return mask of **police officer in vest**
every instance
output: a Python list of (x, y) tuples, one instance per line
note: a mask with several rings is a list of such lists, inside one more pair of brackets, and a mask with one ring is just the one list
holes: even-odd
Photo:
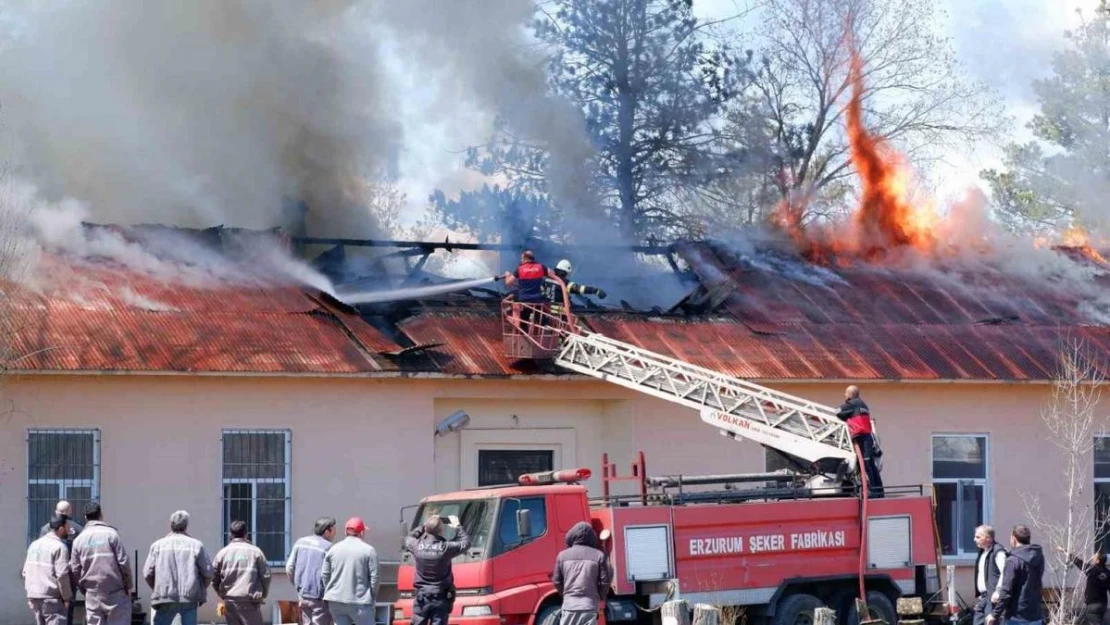
[(455, 597), (455, 591), (452, 567), (452, 559), (468, 550), (472, 541), (455, 516), (448, 517), (448, 522), (456, 531), (455, 540), (446, 540), (443, 536), (444, 523), (442, 517), (432, 515), (405, 539), (405, 548), (413, 555), (415, 566), (414, 578), (413, 615), (412, 625), (447, 625)]
[(995, 541), (995, 531), (990, 525), (981, 525), (975, 529), (974, 540), (976, 545), (979, 549), (979, 554), (976, 562), (975, 573), (976, 594), (977, 600), (974, 609), (974, 625), (984, 625), (986, 621), (986, 616), (990, 614), (998, 598), (996, 593), (1002, 582), (1002, 574), (1007, 556), (1007, 550)]

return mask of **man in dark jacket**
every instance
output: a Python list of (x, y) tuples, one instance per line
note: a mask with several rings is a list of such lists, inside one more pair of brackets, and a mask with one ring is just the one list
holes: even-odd
[[(1087, 625), (1101, 625), (1107, 609), (1107, 596), (1110, 591), (1110, 570), (1106, 565), (1106, 554), (1097, 551), (1087, 562), (1072, 554), (1068, 554), (1068, 560), (1085, 575), (1084, 599), (1085, 611), (1083, 622)], [(1065, 549), (1057, 548), (1062, 554)]]
[(1042, 602), (1042, 576), (1046, 565), (1040, 545), (1031, 544), (1031, 533), (1028, 527), (1018, 524), (1013, 530), (1011, 536), (1012, 549), (1005, 565), (1002, 584), (998, 590), (998, 599), (991, 614), (987, 617), (986, 624), (991, 625), (1003, 620), (1007, 623), (1017, 623), (1035, 625), (1042, 625), (1044, 617)]
[(868, 498), (882, 498), (884, 493), (880, 471), (877, 462), (881, 451), (877, 450), (875, 442), (869, 408), (860, 396), (860, 392), (857, 386), (851, 385), (845, 390), (845, 401), (841, 406), (837, 414), (838, 418), (846, 422), (853, 443), (858, 447), (863, 458), (863, 468), (868, 484)]
[(997, 598), (997, 592), (1002, 582), (1002, 574), (1008, 554), (1005, 548), (995, 540), (995, 531), (990, 525), (981, 525), (975, 529), (974, 541), (979, 550), (975, 570), (975, 595), (977, 599), (973, 612), (974, 618), (974, 625), (984, 625), (987, 615), (991, 613)]
[(472, 541), (456, 517), (449, 517), (450, 526), (456, 529), (455, 540), (448, 541), (443, 536), (443, 517), (432, 515), (422, 525), (417, 527), (405, 540), (405, 547), (412, 555), (415, 560), (413, 610), (412, 625), (447, 625), (455, 597), (455, 591), (452, 567), (452, 559), (468, 550)]
[(579, 522), (568, 531), (565, 541), (567, 546), (557, 557), (552, 579), (557, 591), (562, 595), (562, 613), (560, 625), (596, 625), (601, 601), (606, 597), (611, 580), (611, 574), (605, 554), (598, 548), (599, 542), (596, 532), (588, 522)]

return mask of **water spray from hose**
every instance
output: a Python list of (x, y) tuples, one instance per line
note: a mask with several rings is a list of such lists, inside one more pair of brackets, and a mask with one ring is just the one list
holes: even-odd
[(348, 293), (341, 293), (337, 295), (338, 299), (349, 305), (366, 304), (405, 300), (421, 299), (427, 297), (468, 290), (490, 284), (501, 279), (501, 275), (492, 277), (473, 279), (433, 285), (376, 291)]

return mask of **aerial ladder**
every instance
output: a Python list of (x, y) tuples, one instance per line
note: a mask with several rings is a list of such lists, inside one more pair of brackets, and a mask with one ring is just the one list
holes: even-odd
[(586, 330), (570, 312), (569, 298), (564, 287), (562, 306), (515, 302), (510, 295), (503, 303), (503, 332), (507, 356), (520, 359), (551, 359), (561, 367), (697, 410), (704, 422), (717, 428), (727, 437), (747, 439), (809, 463), (810, 487), (815, 489), (841, 485), (859, 472), (858, 456), (845, 423), (838, 418), (833, 408), (669, 357)]

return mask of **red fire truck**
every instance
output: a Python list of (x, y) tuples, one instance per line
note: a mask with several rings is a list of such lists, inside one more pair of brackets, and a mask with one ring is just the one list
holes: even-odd
[[(836, 610), (841, 625), (859, 625), (857, 598), (865, 597), (869, 613), (864, 619), (897, 623), (896, 599), (920, 596), (927, 612), (939, 593), (938, 548), (932, 493), (923, 487), (885, 487), (885, 497), (869, 500), (856, 453), (845, 426), (832, 408), (676, 360), (584, 330), (570, 315), (555, 317), (542, 305), (522, 316), (520, 303), (505, 305), (506, 352), (513, 357), (551, 357), (562, 367), (699, 410), (702, 420), (730, 438), (744, 438), (777, 450), (796, 464), (796, 470), (754, 474), (648, 477), (642, 452), (628, 476), (620, 477), (608, 458), (602, 458), (602, 496), (591, 500), (582, 482), (592, 474), (585, 468), (522, 475), (516, 484), (434, 495), (422, 499), (408, 529), (432, 515), (456, 516), (472, 538), (472, 548), (453, 562), (458, 596), (450, 620), (471, 625), (555, 625), (561, 600), (551, 581), (554, 562), (569, 529), (579, 521), (591, 522), (601, 537), (615, 575), (602, 614), (604, 621), (652, 623), (668, 598), (741, 608), (749, 621), (779, 625), (812, 625), (815, 608), (826, 606)], [(404, 553), (399, 571), (400, 600), (393, 607), (396, 625), (409, 625), (412, 615), (412, 555)], [(618, 495), (611, 488), (616, 481), (633, 481), (635, 493)]]
[[(609, 496), (590, 501), (585, 487), (576, 483), (592, 474), (586, 469), (523, 475), (518, 485), (446, 493), (425, 498), (417, 508), (411, 528), (433, 514), (455, 515), (473, 538), (472, 548), (453, 563), (458, 596), (451, 621), (488, 625), (554, 625), (560, 599), (550, 579), (556, 555), (564, 546), (565, 533), (578, 521), (589, 521), (601, 535), (615, 575), (603, 615), (609, 622), (650, 622), (652, 611), (670, 596), (696, 603), (743, 607), (748, 617), (780, 625), (810, 625), (815, 607), (835, 608), (843, 625), (858, 625), (855, 604), (862, 578), (871, 615), (895, 624), (895, 601), (902, 596), (932, 597), (938, 593), (938, 550), (931, 497), (908, 489), (888, 488), (886, 497), (867, 501), (866, 523), (861, 523), (861, 499), (844, 496), (821, 496), (781, 473), (656, 479), (655, 484), (683, 482), (681, 492), (653, 492), (640, 460), (634, 473), (644, 485), (641, 495)], [(407, 625), (411, 617), (412, 565), (406, 552), (398, 575), (401, 598), (395, 606), (395, 624)], [(734, 487), (717, 491), (687, 491), (710, 482)], [(755, 480), (775, 483), (745, 490), (734, 486)], [(615, 471), (607, 465), (603, 479), (607, 487)]]

